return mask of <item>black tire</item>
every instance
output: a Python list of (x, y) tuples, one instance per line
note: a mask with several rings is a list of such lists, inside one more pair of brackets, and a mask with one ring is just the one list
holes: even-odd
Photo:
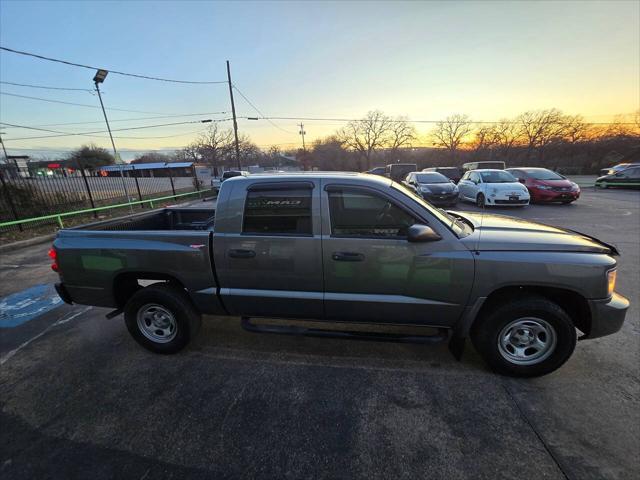
[[(141, 345), (152, 352), (164, 354), (170, 354), (177, 353), (185, 347), (200, 328), (201, 317), (184, 291), (178, 286), (164, 283), (160, 284), (153, 284), (138, 291), (130, 298), (124, 308), (125, 322), (128, 330), (134, 339)], [(148, 316), (153, 316), (154, 312), (164, 318), (159, 319), (167, 322), (168, 328), (171, 332), (163, 337), (158, 333), (165, 331), (159, 327), (154, 335), (153, 331), (154, 327), (152, 322), (148, 321)], [(142, 325), (147, 325), (146, 330)], [(140, 322), (137, 321), (140, 314)]]
[(478, 193), (476, 197), (476, 203), (477, 207), (482, 208), (486, 207), (485, 206), (485, 197), (483, 193)]
[[(565, 363), (573, 353), (576, 343), (576, 330), (570, 318), (564, 310), (557, 304), (539, 296), (528, 296), (519, 298), (500, 305), (483, 314), (472, 326), (471, 339), (476, 349), (491, 368), (498, 373), (509, 376), (524, 377), (533, 377), (547, 374), (557, 369)], [(525, 364), (505, 358), (510, 355), (507, 349), (500, 347), (500, 338), (502, 333), (514, 321), (522, 322), (525, 318), (533, 319), (540, 324), (552, 327), (548, 335), (541, 331), (540, 335), (544, 335), (550, 346), (540, 358), (529, 357), (536, 363)], [(516, 328), (507, 332), (519, 333), (524, 331)], [(531, 349), (535, 351), (534, 347), (524, 348), (525, 352)], [(551, 342), (555, 335), (555, 348)], [(531, 333), (525, 329), (527, 336)], [(524, 344), (517, 344), (518, 348)]]

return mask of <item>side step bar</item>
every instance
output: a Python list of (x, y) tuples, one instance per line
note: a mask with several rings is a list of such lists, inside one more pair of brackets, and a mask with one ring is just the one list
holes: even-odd
[(252, 322), (250, 317), (242, 317), (241, 322), (242, 328), (250, 332), (321, 337), (339, 338), (359, 340), (380, 341), (385, 341), (405, 343), (436, 344), (448, 340), (449, 336), (449, 329), (439, 328), (437, 334), (433, 335), (411, 335), (388, 333), (367, 332), (323, 329), (302, 327), (303, 326), (285, 325), (259, 325)]

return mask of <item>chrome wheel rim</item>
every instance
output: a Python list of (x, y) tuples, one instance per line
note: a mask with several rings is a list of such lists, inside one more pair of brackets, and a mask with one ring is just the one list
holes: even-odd
[(519, 365), (533, 365), (542, 362), (552, 354), (556, 347), (557, 341), (557, 335), (554, 328), (547, 322), (543, 319), (532, 317), (518, 318), (506, 325), (502, 330), (498, 338), (498, 349), (503, 358), (511, 363)]
[(156, 304), (146, 304), (139, 309), (137, 315), (137, 324), (139, 329), (144, 336), (150, 340), (157, 343), (167, 343), (174, 339), (177, 333), (177, 323), (174, 315), (163, 306)]

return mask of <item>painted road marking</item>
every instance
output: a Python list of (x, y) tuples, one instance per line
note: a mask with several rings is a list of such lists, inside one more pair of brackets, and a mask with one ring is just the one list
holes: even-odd
[(10, 351), (2, 357), (0, 357), (0, 366), (4, 364), (22, 349), (24, 348), (34, 341), (46, 334), (48, 331), (57, 326), (67, 323), (90, 310), (93, 307), (88, 306), (79, 311), (66, 316), (58, 320), (54, 323), (50, 325), (41, 332), (33, 337), (26, 341), (16, 348)]
[(0, 299), (0, 328), (13, 328), (29, 321), (57, 307), (62, 304), (62, 300), (56, 292), (53, 284), (40, 284), (17, 293), (9, 295)]

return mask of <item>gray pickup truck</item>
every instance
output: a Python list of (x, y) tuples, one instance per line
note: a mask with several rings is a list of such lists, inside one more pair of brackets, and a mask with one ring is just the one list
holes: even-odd
[[(214, 209), (169, 208), (59, 231), (50, 254), (61, 277), (56, 289), (65, 302), (113, 308), (108, 318), (123, 312), (128, 330), (139, 344), (158, 353), (175, 353), (185, 346), (198, 329), (202, 314), (240, 316), (245, 327), (257, 331), (375, 337), (414, 341), (446, 340), (459, 358), (467, 336), (488, 364), (499, 373), (520, 376), (542, 375), (557, 369), (571, 356), (576, 344), (577, 328), (585, 339), (611, 334), (621, 329), (629, 302), (615, 291), (617, 249), (587, 235), (505, 216), (439, 210), (391, 179), (365, 174), (312, 173), (240, 176), (224, 181)], [(343, 322), (386, 325), (369, 332), (299, 327), (293, 319), (324, 321), (323, 327)], [(390, 327), (420, 329), (420, 335), (375, 332)], [(438, 333), (424, 336), (420, 327)], [(284, 323), (268, 321), (264, 318), (286, 319)]]

